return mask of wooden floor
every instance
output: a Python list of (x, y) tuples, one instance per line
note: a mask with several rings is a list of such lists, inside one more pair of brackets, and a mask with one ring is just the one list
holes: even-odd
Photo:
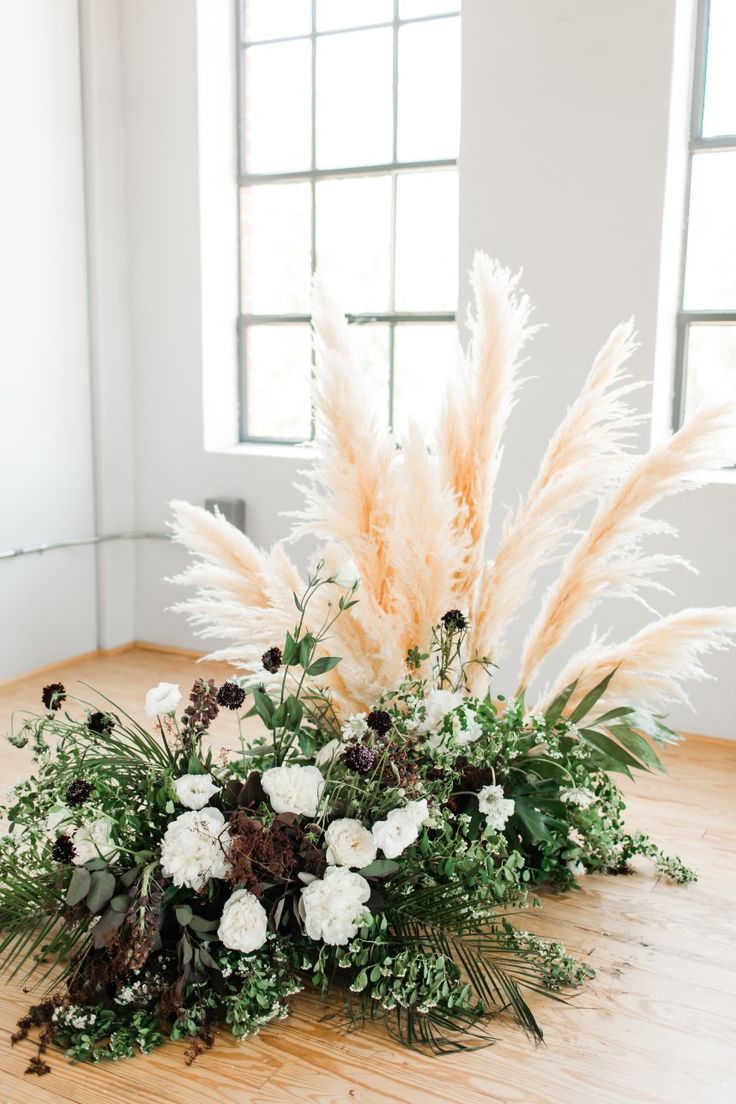
[[(60, 1055), (51, 1055), (52, 1074), (41, 1079), (22, 1075), (31, 1049), (8, 1044), (15, 1020), (29, 1002), (24, 994), (8, 986), (0, 1007), (0, 1104), (133, 1102), (140, 1104), (475, 1104), (717, 1104), (735, 1101), (736, 913), (735, 825), (736, 743), (695, 738), (666, 755), (669, 778), (643, 778), (628, 786), (631, 827), (643, 827), (699, 871), (700, 881), (692, 887), (676, 887), (656, 877), (645, 863), (630, 877), (584, 879), (582, 892), (561, 897), (545, 896), (542, 910), (529, 911), (527, 926), (538, 933), (562, 938), (574, 952), (587, 957), (597, 970), (596, 980), (567, 1006), (539, 999), (534, 1005), (546, 1031), (546, 1045), (534, 1048), (509, 1022), (496, 1021), (497, 1045), (481, 1052), (438, 1059), (421, 1057), (389, 1041), (380, 1025), (352, 1034), (321, 1020), (322, 1007), (311, 995), (296, 997), (291, 1018), (238, 1045), (223, 1032), (213, 1050), (187, 1069), (181, 1045), (170, 1045), (152, 1055), (96, 1068), (69, 1065)], [(189, 658), (140, 649), (61, 665), (52, 674), (70, 687), (80, 677), (101, 687), (128, 710), (141, 716), (145, 691), (160, 680), (180, 682), (184, 688), (204, 667)], [(37, 707), (40, 682), (37, 676), (0, 688), (0, 729), (6, 729), (12, 708)], [(0, 752), (3, 784), (10, 785), (27, 771), (28, 755), (5, 744)], [(229, 743), (228, 717), (219, 727), (222, 740)], [(203, 669), (221, 679), (222, 667)]]

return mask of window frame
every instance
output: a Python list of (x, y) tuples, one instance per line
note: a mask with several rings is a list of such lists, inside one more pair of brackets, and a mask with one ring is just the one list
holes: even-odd
[[(240, 444), (284, 445), (297, 446), (314, 438), (314, 414), (310, 411), (310, 435), (306, 438), (290, 438), (247, 434), (247, 330), (251, 327), (265, 325), (311, 324), (311, 314), (287, 313), (244, 313), (242, 296), (243, 242), (240, 193), (244, 187), (292, 182), (304, 182), (310, 185), (311, 211), (311, 274), (316, 271), (316, 185), (318, 181), (380, 176), (391, 176), (390, 232), (391, 263), (390, 270), (390, 310), (383, 312), (345, 313), (349, 324), (388, 324), (389, 394), (388, 424), (392, 428), (394, 418), (395, 332), (397, 324), (455, 323), (458, 311), (405, 312), (395, 310), (397, 176), (428, 171), (458, 171), (458, 157), (409, 161), (398, 161), (398, 62), (399, 30), (403, 26), (462, 18), (460, 0), (452, 10), (429, 15), (406, 18), (400, 16), (400, 0), (393, 0), (393, 19), (379, 23), (317, 31), (317, 0), (311, 0), (311, 32), (299, 35), (271, 38), (248, 43), (245, 38), (245, 6), (249, 0), (236, 0), (236, 41), (238, 256), (238, 308), (237, 331), (238, 400), (239, 404), (238, 439)], [(317, 39), (340, 34), (380, 29), (391, 28), (393, 33), (392, 126), (392, 160), (384, 163), (319, 169), (316, 164), (316, 123)], [(311, 41), (311, 136), (310, 167), (306, 170), (266, 173), (249, 173), (245, 167), (245, 121), (244, 117), (246, 57), (249, 47), (292, 41)]]
[(716, 154), (721, 151), (736, 151), (736, 134), (702, 135), (705, 100), (709, 25), (711, 0), (697, 0), (695, 19), (694, 47), (689, 122), (689, 130), (679, 290), (676, 326), (676, 351), (673, 387), (672, 428), (676, 432), (684, 422), (688, 370), (687, 359), (690, 326), (706, 323), (724, 323), (736, 325), (736, 309), (686, 309), (684, 303), (689, 235), (692, 178), (694, 158), (700, 155)]

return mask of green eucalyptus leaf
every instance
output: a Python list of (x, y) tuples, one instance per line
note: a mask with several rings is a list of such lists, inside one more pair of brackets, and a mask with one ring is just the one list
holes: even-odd
[(209, 932), (214, 931), (219, 927), (219, 920), (208, 920), (195, 914), (193, 914), (187, 925), (194, 931), (199, 932)]
[(91, 872), (82, 866), (74, 870), (67, 891), (65, 902), (70, 906), (74, 906), (80, 903), (86, 896), (89, 891), (91, 879)]
[(114, 893), (116, 882), (115, 876), (106, 870), (92, 872), (90, 888), (86, 898), (87, 906), (91, 912), (98, 913), (110, 900)]
[(377, 859), (359, 871), (359, 874), (365, 878), (374, 877), (387, 877), (399, 871), (400, 865), (393, 860), (385, 859)]
[(185, 904), (175, 907), (175, 915), (178, 923), (182, 926), (187, 926), (192, 919), (193, 911), (189, 905)]

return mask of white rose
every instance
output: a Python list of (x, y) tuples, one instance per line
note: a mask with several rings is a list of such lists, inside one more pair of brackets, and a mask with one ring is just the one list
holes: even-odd
[(263, 945), (267, 937), (267, 913), (257, 898), (249, 890), (241, 889), (232, 894), (225, 904), (217, 934), (225, 947), (245, 953), (250, 953)]
[(286, 765), (267, 769), (262, 775), (261, 784), (270, 801), (272, 807), (276, 813), (291, 813), (315, 816), (324, 785), (324, 779), (319, 769), (315, 766)]
[(431, 819), (428, 807), (427, 798), (406, 803), (408, 804), (401, 810), (419, 827), (429, 824)]
[(319, 767), (326, 765), (332, 762), (341, 749), (342, 745), (340, 740), (334, 738), (315, 753), (315, 764)]
[(499, 831), (503, 830), (507, 821), (514, 812), (515, 804), (513, 800), (505, 798), (502, 788), (497, 785), (487, 785), (481, 789), (478, 795), (479, 808), (481, 813), (485, 814), (487, 823), (491, 827)]
[(152, 717), (173, 712), (181, 700), (182, 696), (178, 685), (164, 682), (160, 682), (157, 686), (149, 690), (145, 700), (145, 710), (147, 715)]
[(356, 935), (367, 911), (364, 906), (370, 895), (370, 886), (364, 878), (343, 866), (330, 866), (322, 879), (314, 879), (301, 892), (300, 908), (307, 935), (314, 940), (320, 940), (331, 945), (344, 945)]
[(164, 874), (178, 886), (185, 886), (197, 891), (204, 888), (209, 878), (225, 878), (230, 868), (225, 858), (224, 851), (230, 841), (222, 812), (214, 807), (206, 807), (199, 810), (193, 810), (182, 814), (169, 824), (163, 839), (161, 851), (161, 865)]
[(404, 808), (395, 809), (389, 812), (386, 819), (375, 823), (372, 828), (373, 837), (377, 847), (381, 849), (387, 858), (392, 859), (397, 857), (418, 838), (420, 826), (422, 822), (419, 818), (419, 811), (412, 806), (424, 806), (426, 811), (426, 801), (415, 802)]
[(439, 728), (446, 715), (463, 703), (465, 697), (459, 692), (453, 692), (442, 689), (437, 689), (430, 692), (424, 700), (426, 711), (425, 718), (418, 726), (417, 731), (421, 734), (426, 734), (434, 731)]
[(189, 809), (198, 810), (207, 805), (211, 797), (219, 791), (219, 787), (214, 783), (211, 774), (203, 774), (199, 775), (187, 774), (173, 781), (172, 786), (180, 803)]
[(339, 866), (361, 869), (371, 863), (376, 859), (377, 849), (372, 833), (366, 829), (359, 820), (344, 818), (333, 821), (326, 830), (325, 835), (327, 846), (326, 854), (327, 862)]
[(334, 578), (337, 585), (346, 589), (351, 589), (356, 583), (360, 584), (360, 575), (356, 564), (351, 558), (342, 563), (338, 570), (335, 574)]
[(93, 859), (102, 858), (109, 862), (115, 862), (120, 854), (111, 836), (111, 823), (105, 816), (86, 824), (83, 824), (72, 833), (74, 848), (73, 864), (81, 866)]

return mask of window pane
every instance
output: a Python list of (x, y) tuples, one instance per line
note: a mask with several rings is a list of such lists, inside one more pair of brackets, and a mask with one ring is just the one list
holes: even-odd
[(311, 190), (308, 182), (259, 185), (241, 190), (241, 243), (242, 271), (241, 276), (242, 308), (245, 313), (308, 313), (310, 304), (311, 260)]
[(381, 324), (356, 323), (351, 325), (349, 329), (350, 339), (355, 359), (355, 363), (362, 376), (367, 379), (377, 410), (387, 421), (389, 412), (389, 326)]
[(461, 7), (461, 0), (400, 0), (400, 18), (405, 19), (417, 18), (449, 12), (459, 11)]
[(395, 331), (394, 374), (394, 428), (400, 436), (405, 430), (410, 417), (425, 427), (432, 427), (436, 422), (447, 382), (456, 370), (458, 351), (456, 326), (451, 324), (412, 324), (396, 325)]
[(736, 152), (723, 151), (706, 153), (694, 156), (692, 162), (690, 210), (687, 248), (684, 305), (686, 309), (719, 309), (736, 308), (736, 166)]
[(398, 126), (398, 159), (405, 161), (456, 158), (458, 153), (460, 114), (460, 26), (458, 18), (416, 23), (402, 27), (399, 33)]
[(290, 171), (308, 169), (311, 163), (311, 44), (310, 39), (271, 45), (249, 47), (245, 52), (244, 70), (245, 84), (244, 126), (246, 171), (253, 173)]
[(317, 0), (317, 30), (321, 31), (371, 25), (376, 23), (393, 22), (393, 0)]
[[(686, 352), (686, 373), (685, 416), (689, 418), (704, 400), (727, 396), (736, 401), (736, 323), (730, 324), (691, 324), (688, 329)], [(736, 464), (736, 439), (735, 435), (733, 455)]]
[(246, 392), (245, 396), (246, 434), (251, 437), (306, 439), (310, 434), (311, 339), (309, 325), (253, 326), (247, 329), (245, 343), (246, 371)]
[(457, 299), (458, 235), (458, 183), (456, 170), (421, 172), (399, 175), (397, 182), (396, 277), (396, 309), (402, 311), (455, 311)]
[(316, 184), (316, 219), (318, 268), (333, 288), (338, 289), (342, 305), (348, 312), (386, 311), (389, 307), (391, 251), (391, 182), (388, 176), (321, 181)]
[(311, 0), (244, 0), (244, 31), (246, 41), (280, 38), (311, 33)]
[(361, 164), (384, 163), (391, 160), (393, 143), (392, 124), (392, 78), (393, 72), (391, 27), (373, 30), (331, 35), (319, 39), (317, 46), (317, 162), (320, 167), (352, 166)]
[(734, 61), (734, 51), (736, 47), (736, 3), (732, 0), (711, 0), (708, 39), (705, 95), (703, 121), (703, 135), (736, 134), (736, 65)]

